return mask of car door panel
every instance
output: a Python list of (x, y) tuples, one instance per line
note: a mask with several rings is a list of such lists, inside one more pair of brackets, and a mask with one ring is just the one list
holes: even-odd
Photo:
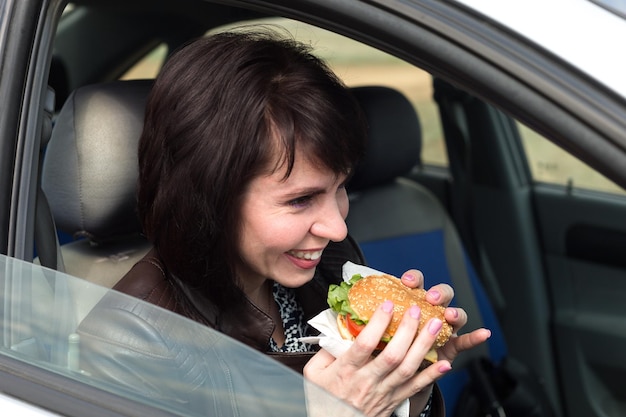
[(623, 319), (626, 314), (626, 278), (624, 249), (626, 241), (626, 199), (619, 196), (561, 188), (550, 186), (536, 186), (534, 197), (540, 236), (545, 254), (545, 263), (552, 299), (554, 342), (560, 355), (557, 356), (566, 407), (571, 415), (621, 416), (626, 414), (626, 390), (622, 381), (626, 378), (626, 362), (623, 357), (626, 350), (626, 324)]

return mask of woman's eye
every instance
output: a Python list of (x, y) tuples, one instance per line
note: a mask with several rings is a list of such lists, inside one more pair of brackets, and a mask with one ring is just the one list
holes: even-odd
[(289, 201), (289, 205), (296, 208), (300, 208), (308, 206), (311, 202), (312, 198), (313, 197), (308, 195), (306, 196), (299, 197)]

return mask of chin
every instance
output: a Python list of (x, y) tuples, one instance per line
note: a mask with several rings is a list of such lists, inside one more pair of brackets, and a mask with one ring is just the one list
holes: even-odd
[(296, 288), (300, 287), (304, 285), (312, 280), (315, 274), (316, 268), (304, 270), (296, 268), (294, 272), (294, 268), (290, 268), (290, 271), (279, 274), (272, 279), (280, 284), (285, 287), (290, 288)]

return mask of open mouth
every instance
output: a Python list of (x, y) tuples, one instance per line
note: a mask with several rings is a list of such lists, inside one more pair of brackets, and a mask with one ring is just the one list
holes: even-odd
[(323, 252), (323, 250), (320, 250), (316, 251), (289, 251), (288, 254), (294, 257), (299, 259), (310, 260), (316, 260), (320, 258)]

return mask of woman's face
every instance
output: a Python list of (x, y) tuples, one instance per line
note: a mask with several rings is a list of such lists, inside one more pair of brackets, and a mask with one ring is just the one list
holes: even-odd
[(243, 199), (241, 240), (239, 244), (240, 255), (243, 260), (237, 271), (246, 292), (262, 283), (265, 279), (270, 278), (284, 286), (293, 288), (301, 286), (312, 279), (324, 249), (330, 241), (342, 241), (347, 235), (347, 227), (345, 223), (349, 205), (344, 183), (346, 178), (313, 164), (297, 151), (293, 169), (289, 177), (285, 179), (286, 167), (282, 167), (272, 174), (260, 176), (251, 181)]

